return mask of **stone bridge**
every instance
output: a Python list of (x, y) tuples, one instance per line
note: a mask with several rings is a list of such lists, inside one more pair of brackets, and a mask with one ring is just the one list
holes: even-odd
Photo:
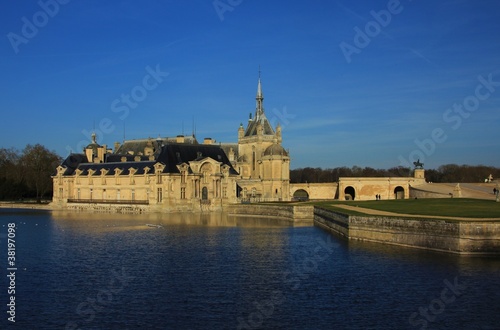
[(374, 177), (370, 178), (362, 177), (344, 177), (339, 179), (338, 199), (343, 200), (375, 200), (377, 195), (383, 200), (390, 199), (405, 199), (410, 198), (410, 187), (413, 185), (419, 184), (426, 181), (422, 179), (410, 177)]
[(290, 184), (290, 195), (292, 200), (313, 200), (328, 199), (351, 200), (375, 200), (377, 195), (381, 200), (394, 199), (405, 199), (410, 198), (410, 191), (412, 186), (416, 186), (425, 183), (425, 179), (420, 175), (417, 177), (340, 177), (339, 182), (327, 183), (296, 183)]
[(293, 200), (305, 200), (312, 199), (310, 200), (327, 199), (334, 199), (338, 198), (337, 194), (337, 190), (338, 185), (335, 181), (331, 183), (296, 183), (290, 184), (290, 195)]

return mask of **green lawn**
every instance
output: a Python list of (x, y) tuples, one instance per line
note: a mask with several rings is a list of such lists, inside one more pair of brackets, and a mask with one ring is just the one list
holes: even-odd
[(500, 204), (492, 200), (469, 199), (461, 198), (434, 199), (417, 199), (395, 200), (369, 201), (347, 201), (317, 202), (313, 204), (318, 206), (341, 211), (345, 213), (353, 214), (358, 212), (350, 212), (344, 209), (335, 208), (335, 204), (340, 204), (355, 205), (361, 207), (397, 213), (421, 215), (444, 216), (476, 218), (500, 218)]

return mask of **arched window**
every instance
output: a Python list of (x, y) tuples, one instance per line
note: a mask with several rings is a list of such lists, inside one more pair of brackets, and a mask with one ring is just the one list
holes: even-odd
[(203, 187), (202, 190), (202, 200), (207, 200), (208, 198), (208, 189), (207, 187)]

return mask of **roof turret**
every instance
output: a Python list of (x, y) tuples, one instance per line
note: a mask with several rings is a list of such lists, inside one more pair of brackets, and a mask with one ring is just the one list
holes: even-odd
[(249, 119), (247, 128), (245, 132), (245, 136), (253, 136), (258, 134), (257, 128), (260, 124), (263, 129), (262, 131), (263, 135), (273, 135), (275, 134), (274, 130), (269, 122), (269, 121), (265, 115), (263, 104), (264, 97), (263, 97), (261, 80), (260, 77), (260, 70), (259, 72), (259, 76), (257, 89), (256, 102), (256, 106), (255, 117)]

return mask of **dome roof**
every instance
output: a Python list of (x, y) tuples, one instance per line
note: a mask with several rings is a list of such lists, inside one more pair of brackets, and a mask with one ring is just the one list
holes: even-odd
[(264, 156), (275, 155), (288, 156), (288, 154), (284, 148), (280, 145), (275, 143), (270, 146), (264, 151)]

